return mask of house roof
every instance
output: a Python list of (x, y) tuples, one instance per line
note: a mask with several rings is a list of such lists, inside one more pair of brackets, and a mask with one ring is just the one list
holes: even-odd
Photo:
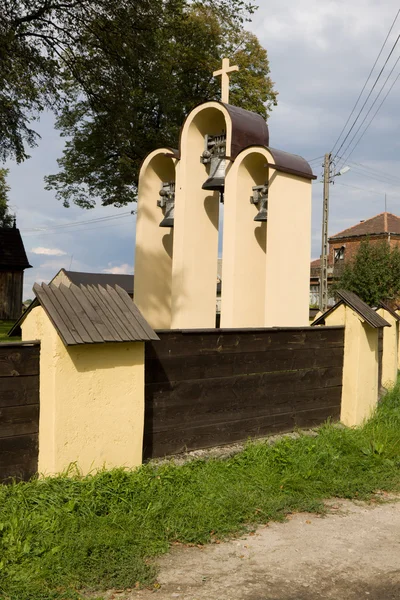
[(319, 325), (323, 325), (327, 316), (336, 310), (341, 304), (345, 304), (351, 308), (364, 320), (372, 327), (375, 328), (390, 326), (388, 322), (379, 315), (369, 306), (354, 293), (346, 290), (340, 290), (335, 293), (339, 297), (339, 301), (311, 324), (312, 326)]
[(134, 275), (101, 273), (95, 273), (79, 272), (62, 269), (61, 270), (72, 283), (78, 286), (83, 285), (99, 285), (103, 287), (109, 285), (113, 287), (117, 285), (126, 291), (128, 294), (133, 295), (134, 285)]
[(19, 229), (15, 227), (10, 227), (8, 228), (4, 227), (0, 229), (0, 270), (9, 269), (21, 270), (32, 267), (31, 266), (28, 261), (24, 246)]
[(33, 290), (38, 300), (66, 346), (91, 343), (123, 342), (155, 340), (160, 339), (146, 321), (125, 290), (118, 286), (112, 287), (93, 286), (59, 285), (35, 284)]
[(400, 218), (393, 214), (392, 213), (384, 212), (364, 221), (359, 222), (359, 223), (336, 234), (330, 237), (329, 240), (334, 240), (352, 237), (386, 234), (390, 233), (396, 235), (400, 235)]

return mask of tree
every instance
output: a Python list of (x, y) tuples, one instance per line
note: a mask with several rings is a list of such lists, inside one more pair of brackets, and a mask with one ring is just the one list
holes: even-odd
[(345, 289), (354, 292), (370, 306), (376, 306), (380, 301), (395, 300), (400, 296), (400, 250), (398, 246), (391, 247), (386, 240), (379, 243), (372, 243), (368, 240), (361, 243), (357, 252), (352, 261), (344, 265), (337, 281), (334, 285), (334, 290)]
[(0, 227), (11, 227), (14, 222), (14, 217), (9, 213), (8, 204), (8, 193), (11, 188), (7, 185), (6, 178), (8, 173), (8, 169), (0, 168)]
[[(28, 82), (20, 91), (17, 80), (13, 81), (14, 96), (25, 98), (27, 104), (17, 102), (16, 112), (22, 107), (23, 114), (13, 120), (10, 136), (5, 128), (6, 142), (2, 142), (0, 126), (0, 153), (12, 153), (21, 160), (25, 157), (22, 143), (35, 144), (35, 135), (29, 127), (29, 114), (50, 107), (58, 112), (57, 126), (66, 140), (65, 151), (59, 162), (60, 172), (47, 178), (47, 184), (67, 206), (72, 202), (87, 208), (94, 206), (96, 196), (104, 204), (122, 205), (135, 199), (137, 178), (141, 161), (151, 149), (164, 145), (177, 145), (180, 125), (188, 112), (199, 103), (219, 97), (220, 84), (212, 76), (212, 71), (219, 68), (222, 56), (228, 56), (243, 68), (232, 79), (231, 101), (266, 117), (276, 102), (277, 95), (269, 75), (269, 65), (267, 55), (255, 36), (244, 29), (244, 21), (249, 19), (255, 7), (240, 0), (99, 0), (95, 2), (76, 0), (70, 4), (48, 0), (6, 0), (6, 5), (14, 5), (14, 12), (8, 18), (8, 35), (21, 57), (21, 70), (29, 66)], [(0, 84), (5, 72), (0, 66)], [(39, 40), (39, 54), (35, 49)]]

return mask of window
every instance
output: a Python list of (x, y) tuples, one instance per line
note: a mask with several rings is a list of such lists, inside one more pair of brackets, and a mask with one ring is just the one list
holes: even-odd
[(345, 246), (341, 246), (340, 248), (335, 248), (334, 251), (334, 261), (335, 263), (339, 261), (344, 259), (345, 251)]

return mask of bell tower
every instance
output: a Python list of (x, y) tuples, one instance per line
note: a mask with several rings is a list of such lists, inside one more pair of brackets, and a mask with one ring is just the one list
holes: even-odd
[(152, 153), (145, 159), (140, 173), (135, 265), (135, 301), (152, 328), (190, 329), (215, 328), (218, 243), (221, 201), (224, 207), (222, 260), (221, 327), (308, 326), (310, 242), (311, 238), (311, 180), (315, 178), (308, 163), (300, 157), (270, 147), (268, 126), (260, 115), (229, 104), (229, 75), (239, 69), (224, 58), (221, 70), (214, 72), (214, 76), (221, 76), (221, 102), (211, 101), (196, 107), (188, 115), (182, 127), (179, 150), (161, 149)]

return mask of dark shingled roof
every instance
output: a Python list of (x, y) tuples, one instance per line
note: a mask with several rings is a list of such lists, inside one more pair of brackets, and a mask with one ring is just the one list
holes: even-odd
[(143, 341), (160, 339), (146, 321), (125, 290), (118, 286), (104, 288), (100, 286), (77, 286), (72, 284), (68, 287), (63, 284), (59, 286), (43, 284), (35, 284), (33, 290), (38, 300), (66, 346), (93, 343)]
[(366, 321), (371, 327), (376, 328), (391, 326), (388, 322), (379, 315), (369, 306), (354, 293), (346, 290), (340, 290), (335, 293), (341, 299), (333, 306), (312, 323), (312, 326), (324, 324), (326, 317), (339, 307), (343, 303), (350, 307)]
[(393, 214), (392, 213), (384, 212), (344, 230), (328, 238), (332, 240), (353, 237), (386, 234), (390, 233), (396, 235), (400, 235), (400, 218)]
[(389, 305), (382, 301), (380, 301), (377, 308), (382, 308), (391, 314), (396, 320), (400, 321), (400, 317)]
[(126, 291), (128, 294), (133, 295), (134, 285), (134, 276), (132, 275), (119, 274), (97, 273), (78, 272), (61, 269), (72, 283), (78, 286), (83, 285), (99, 285), (103, 287), (109, 285), (113, 287), (117, 285)]
[(0, 270), (23, 270), (31, 267), (28, 261), (27, 257), (19, 229), (13, 227), (8, 228), (0, 228)]

